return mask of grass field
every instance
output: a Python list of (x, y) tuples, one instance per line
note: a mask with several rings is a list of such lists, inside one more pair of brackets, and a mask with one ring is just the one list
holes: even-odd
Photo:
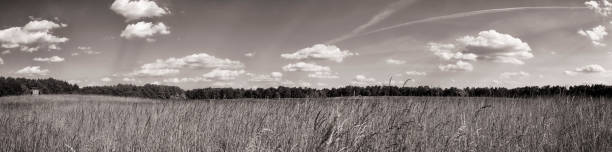
[(161, 101), (145, 99), (99, 96), (59, 95), (21, 96), (0, 98), (0, 151), (281, 151), (481, 151), (612, 151), (612, 101), (605, 99), (563, 97), (522, 99), (502, 98), (438, 97), (360, 97), (317, 99), (257, 99), (178, 101)]

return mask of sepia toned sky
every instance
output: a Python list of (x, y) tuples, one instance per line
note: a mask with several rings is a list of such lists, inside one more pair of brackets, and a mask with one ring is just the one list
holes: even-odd
[(208, 87), (241, 87), (246, 88), (280, 86), (337, 87), (349, 85), (373, 85), (388, 84), (390, 76), (392, 85), (404, 85), (411, 86), (426, 85), (443, 87), (490, 86), (516, 87), (530, 85), (612, 84), (612, 39), (607, 35), (612, 25), (612, 4), (605, 1), (556, 0), (311, 0), (60, 0), (1, 0), (0, 8), (0, 76), (39, 78), (53, 77), (81, 85), (143, 84), (150, 83), (179, 86), (186, 89)]

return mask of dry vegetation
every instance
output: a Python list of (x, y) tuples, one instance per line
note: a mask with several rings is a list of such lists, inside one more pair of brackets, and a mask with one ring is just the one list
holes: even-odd
[(372, 98), (366, 97), (352, 98), (263, 100), (253, 99), (189, 101), (160, 101), (144, 99), (98, 96), (55, 95), (47, 96), (0, 97), (0, 151), (335, 151), (547, 151), (612, 151), (612, 102), (607, 99), (576, 98), (568, 97), (521, 99), (498, 98), (438, 97), (384, 97)]

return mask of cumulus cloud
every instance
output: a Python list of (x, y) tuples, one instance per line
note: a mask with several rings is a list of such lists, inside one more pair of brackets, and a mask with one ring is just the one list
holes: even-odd
[(101, 54), (101, 52), (95, 51), (90, 47), (86, 46), (79, 46), (76, 48), (82, 52), (75, 52), (70, 55), (73, 56), (77, 56), (81, 54), (81, 53), (90, 55), (94, 55)]
[(139, 19), (143, 18), (160, 17), (164, 15), (169, 14), (168, 10), (159, 6), (156, 2), (148, 0), (115, 0), (112, 5), (110, 9), (116, 13), (121, 15), (126, 18), (126, 21), (130, 21)]
[(295, 71), (314, 72), (320, 72), (331, 71), (330, 67), (318, 65), (314, 63), (311, 63), (299, 62), (294, 64), (289, 64), (283, 67), (282, 66), (283, 71), (288, 71), (292, 72)]
[(204, 74), (203, 77), (208, 79), (225, 80), (233, 80), (246, 72), (243, 70), (232, 70), (218, 69), (214, 69), (208, 73)]
[(608, 34), (606, 31), (606, 27), (600, 25), (596, 27), (595, 27), (590, 30), (582, 30), (582, 29), (578, 31), (578, 34), (585, 36), (590, 39), (593, 45), (598, 46), (606, 46), (606, 44), (601, 42), (604, 38), (604, 37), (608, 35)]
[(524, 64), (523, 60), (532, 58), (534, 57), (531, 51), (532, 51), (529, 45), (520, 39), (507, 34), (500, 33), (494, 30), (485, 31), (479, 32), (478, 36), (475, 37), (471, 36), (466, 36), (457, 40), (459, 42), (463, 45), (466, 53), (471, 53), (476, 55), (478, 59), (489, 60), (496, 62), (504, 63), (517, 64)]
[(58, 56), (54, 56), (45, 58), (37, 57), (33, 59), (34, 61), (43, 62), (63, 62), (65, 59)]
[(122, 81), (127, 82), (133, 82), (138, 81), (134, 78), (124, 77), (122, 80)]
[(51, 72), (47, 69), (40, 69), (40, 66), (28, 66), (24, 68), (17, 71), (16, 74), (33, 75), (40, 75), (42, 76), (47, 75)]
[(588, 8), (594, 11), (598, 14), (604, 16), (610, 16), (608, 15), (612, 14), (612, 3), (606, 0), (602, 0), (598, 1), (592, 0), (594, 1), (588, 1), (584, 3)]
[(408, 76), (424, 76), (428, 74), (425, 72), (411, 71), (407, 71), (406, 74)]
[(194, 82), (199, 82), (212, 81), (203, 77), (189, 77), (187, 78), (172, 78), (164, 79), (163, 82), (170, 83), (186, 83), (191, 82), (196, 83)]
[(286, 80), (282, 82), (281, 83), (282, 86), (293, 87), (309, 87), (313, 85), (309, 82), (301, 80), (297, 82), (295, 82), (288, 80)]
[(520, 65), (524, 64), (524, 60), (532, 58), (535, 56), (530, 52), (532, 51), (529, 45), (520, 39), (507, 34), (500, 33), (494, 30), (480, 31), (477, 36), (466, 36), (456, 39), (457, 43), (453, 44), (429, 43), (429, 50), (442, 59), (449, 61), (457, 61), (456, 64), (439, 65), (439, 69), (443, 71), (473, 71), (473, 65), (467, 61), (475, 61), (479, 60), (496, 62), (501, 63), (516, 64)]
[(350, 83), (353, 85), (361, 86), (376, 85), (381, 85), (382, 83), (377, 81), (376, 79), (367, 77), (363, 75), (356, 75), (352, 82)]
[(529, 77), (530, 75), (529, 73), (522, 71), (518, 71), (520, 72), (505, 72), (499, 75), (503, 79), (511, 79), (520, 78)]
[(108, 82), (112, 81), (112, 79), (108, 77), (105, 77), (100, 79), (102, 82)]
[(263, 74), (259, 75), (257, 74), (247, 73), (247, 74), (250, 78), (249, 77), (248, 81), (253, 82), (276, 82), (280, 81), (283, 75), (282, 73), (278, 72), (273, 72), (269, 74)]
[(456, 61), (458, 62), (454, 64), (440, 65), (437, 67), (442, 71), (458, 72), (463, 71), (472, 71), (473, 69), (473, 65), (471, 63), (460, 61)]
[(257, 53), (253, 52), (248, 52), (250, 53), (245, 53), (244, 56), (248, 57), (252, 57)]
[(50, 49), (59, 49), (56, 44), (65, 43), (70, 39), (63, 37), (59, 37), (53, 34), (51, 30), (68, 26), (65, 24), (60, 24), (45, 20), (34, 20), (36, 21), (31, 21), (22, 27), (11, 27), (6, 29), (0, 30), (0, 47), (10, 49), (19, 48), (19, 50), (27, 52), (31, 52), (38, 51), (42, 47), (46, 47)]
[(579, 67), (574, 70), (570, 70), (564, 71), (565, 74), (570, 75), (584, 74), (588, 74), (601, 73), (606, 72), (606, 69), (600, 65), (594, 64), (589, 64), (591, 65), (587, 65), (580, 67)]
[(302, 49), (296, 52), (287, 54), (281, 54), (281, 57), (287, 59), (301, 60), (306, 59), (314, 59), (327, 60), (334, 61), (339, 63), (343, 61), (346, 57), (357, 55), (357, 53), (353, 53), (348, 50), (342, 50), (336, 46), (333, 45), (317, 44), (311, 47)]
[(449, 44), (433, 43), (429, 43), (429, 50), (432, 52), (437, 56), (444, 60), (466, 60), (475, 61), (477, 57), (475, 54), (471, 53), (467, 53), (461, 52), (463, 50), (458, 50), (455, 46), (454, 44)]
[(127, 26), (122, 32), (120, 36), (127, 39), (142, 38), (146, 38), (148, 42), (149, 41), (156, 41), (153, 39), (149, 37), (151, 37), (157, 35), (165, 35), (170, 34), (169, 27), (168, 27), (163, 23), (162, 22), (155, 24), (154, 23), (141, 21), (141, 22), (136, 23), (127, 25)]
[(403, 60), (390, 59), (392, 58), (385, 60), (386, 63), (390, 64), (394, 64), (399, 65), (404, 64), (407, 62)]
[(312, 78), (327, 79), (336, 79), (340, 77), (336, 74), (329, 71), (318, 71), (316, 72), (315, 72), (308, 74), (308, 77)]
[(212, 56), (205, 53), (202, 53), (185, 56), (186, 57), (176, 58), (172, 57), (165, 60), (159, 59), (152, 63), (148, 63), (141, 66), (140, 69), (133, 72), (129, 75), (144, 76), (161, 76), (179, 73), (181, 68), (208, 68), (231, 69), (236, 69), (245, 67), (241, 62), (228, 59), (223, 59)]

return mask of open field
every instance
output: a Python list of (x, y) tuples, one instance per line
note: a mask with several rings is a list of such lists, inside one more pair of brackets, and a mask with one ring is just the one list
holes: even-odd
[(99, 96), (57, 95), (40, 96), (17, 96), (0, 98), (0, 151), (560, 151), (612, 151), (612, 101), (605, 99), (563, 97), (523, 99), (499, 98), (440, 97), (370, 97), (311, 99), (278, 99), (270, 100), (252, 99), (185, 101), (160, 101), (145, 99)]

